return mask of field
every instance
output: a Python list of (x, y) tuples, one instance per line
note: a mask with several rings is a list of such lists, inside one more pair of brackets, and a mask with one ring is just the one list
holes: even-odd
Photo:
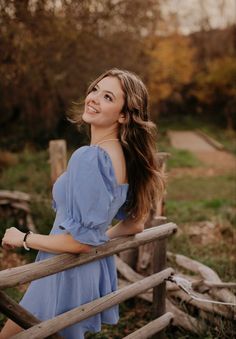
[[(171, 156), (167, 164), (168, 181), (167, 190), (165, 212), (167, 219), (173, 221), (178, 225), (179, 231), (169, 242), (169, 251), (186, 255), (211, 267), (218, 273), (223, 281), (234, 281), (236, 264), (233, 252), (236, 224), (236, 211), (235, 207), (236, 195), (236, 179), (234, 171), (209, 171), (208, 167), (188, 151), (178, 151), (170, 146), (165, 130), (160, 132), (159, 151), (169, 151)], [(50, 172), (47, 151), (34, 152), (26, 149), (21, 154), (3, 154), (0, 177), (0, 189), (20, 190), (31, 194), (32, 198), (31, 206), (33, 218), (39, 232), (47, 234), (52, 224), (54, 216), (51, 206)], [(118, 325), (114, 327), (104, 327), (103, 334), (89, 335), (88, 338), (121, 338), (144, 324), (151, 319), (150, 305), (145, 302), (136, 299), (127, 301), (120, 306), (121, 314), (121, 319)], [(35, 255), (34, 251), (26, 254), (22, 249), (11, 253), (0, 249), (1, 269), (19, 265), (26, 262), (34, 260)], [(216, 137), (220, 135), (227, 149), (233, 152), (235, 149), (233, 145), (235, 136), (224, 131), (216, 130), (215, 134), (210, 130), (211, 135)], [(175, 328), (170, 328), (167, 333), (169, 338), (198, 338)], [(224, 338), (224, 322), (221, 329), (210, 328), (203, 338)], [(0, 235), (3, 235), (5, 228), (15, 225), (15, 219), (3, 219), (1, 223)], [(8, 293), (18, 301), (25, 288), (9, 289)]]

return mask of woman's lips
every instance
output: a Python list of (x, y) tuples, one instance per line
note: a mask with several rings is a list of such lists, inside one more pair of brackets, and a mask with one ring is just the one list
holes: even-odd
[(94, 106), (87, 105), (87, 109), (89, 113), (95, 113), (95, 114), (99, 113), (98, 110), (93, 107)]

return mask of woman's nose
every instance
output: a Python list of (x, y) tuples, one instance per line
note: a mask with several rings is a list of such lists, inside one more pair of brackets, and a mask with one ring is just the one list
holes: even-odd
[(96, 92), (92, 92), (92, 94), (91, 98), (94, 102), (98, 103), (100, 99), (100, 94), (97, 90)]

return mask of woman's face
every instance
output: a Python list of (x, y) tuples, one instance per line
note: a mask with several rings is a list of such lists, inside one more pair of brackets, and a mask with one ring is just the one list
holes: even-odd
[(115, 77), (108, 76), (99, 81), (92, 90), (87, 96), (85, 100), (85, 105), (84, 112), (81, 118), (87, 123), (102, 127), (109, 127), (113, 125), (117, 125), (118, 123), (122, 123), (124, 116), (121, 111), (124, 104), (124, 94), (121, 87), (120, 81)]

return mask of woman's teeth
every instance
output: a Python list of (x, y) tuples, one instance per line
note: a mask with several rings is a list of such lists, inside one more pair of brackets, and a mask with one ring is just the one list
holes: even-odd
[(88, 106), (89, 110), (95, 113), (98, 113), (98, 111), (94, 108), (90, 106)]

